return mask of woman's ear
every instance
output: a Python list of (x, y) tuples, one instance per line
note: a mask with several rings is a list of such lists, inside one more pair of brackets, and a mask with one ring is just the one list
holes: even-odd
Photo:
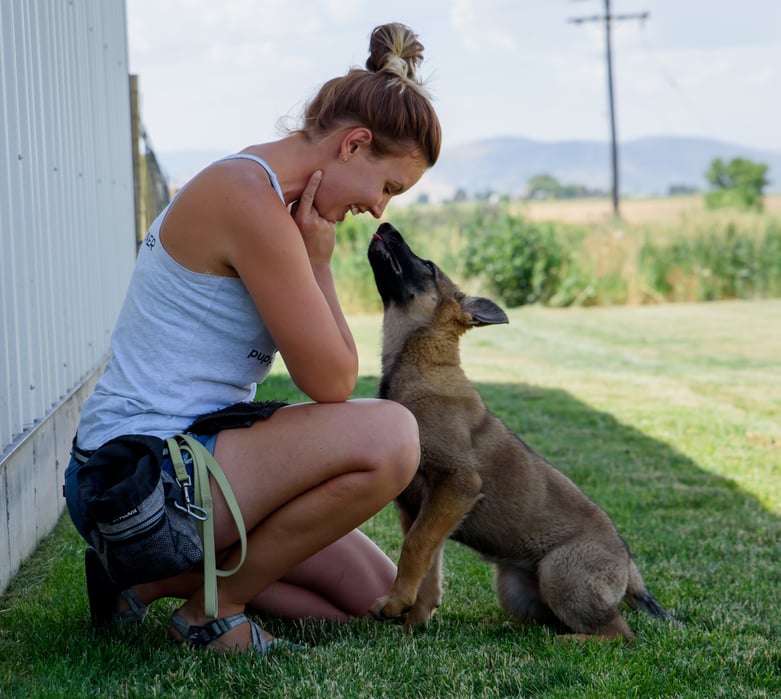
[(368, 148), (372, 141), (372, 133), (367, 127), (355, 127), (348, 132), (341, 141), (339, 155), (340, 159), (345, 162), (352, 156), (356, 154), (360, 148)]

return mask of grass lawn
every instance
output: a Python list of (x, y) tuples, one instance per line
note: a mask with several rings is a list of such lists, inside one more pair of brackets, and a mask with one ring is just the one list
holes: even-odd
[[(101, 635), (90, 630), (83, 578), (83, 545), (66, 517), (26, 564), (0, 602), (0, 696), (5, 697), (533, 697), (780, 697), (781, 689), (781, 300), (560, 310), (531, 307), (510, 311), (510, 325), (477, 329), (464, 338), (461, 355), (468, 375), (478, 384), (489, 407), (608, 511), (631, 547), (651, 591), (685, 623), (680, 629), (633, 611), (626, 615), (637, 636), (636, 643), (562, 641), (543, 628), (513, 624), (499, 609), (492, 590), (492, 570), (469, 550), (449, 542), (446, 555), (446, 591), (443, 605), (427, 630), (410, 635), (393, 626), (360, 619), (346, 625), (262, 620), (269, 630), (313, 646), (309, 651), (269, 658), (223, 657), (186, 650), (166, 642), (165, 628), (175, 600), (157, 602), (142, 627)], [(377, 316), (355, 316), (352, 323), (361, 349), (363, 370), (357, 394), (374, 395), (377, 383), (380, 322)], [(398, 554), (401, 536), (392, 506), (363, 527), (394, 557)], [(283, 374), (278, 370), (268, 379), (269, 395), (297, 398)]]

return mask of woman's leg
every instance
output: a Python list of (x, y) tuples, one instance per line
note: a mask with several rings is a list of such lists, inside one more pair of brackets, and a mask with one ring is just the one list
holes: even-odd
[[(339, 558), (350, 557), (352, 570), (358, 569), (357, 560), (370, 551), (361, 537), (350, 533), (397, 496), (412, 478), (419, 462), (418, 426), (410, 412), (394, 402), (369, 399), (336, 404), (301, 404), (280, 409), (268, 420), (246, 428), (221, 432), (214, 453), (231, 483), (247, 527), (248, 550), (244, 566), (233, 576), (218, 579), (219, 616), (224, 617), (243, 611), (246, 604), (256, 599), (261, 607), (274, 604), (261, 596), (273, 583), (291, 575), (287, 583), (306, 589), (318, 570), (336, 571)], [(164, 581), (157, 588), (166, 594), (189, 597), (179, 612), (189, 624), (202, 625), (209, 620), (204, 614), (202, 589), (192, 590), (192, 574)], [(236, 564), (239, 555), (234, 546), (238, 537), (226, 504), (217, 489), (213, 489), (216, 548), (228, 552), (221, 565), (227, 568)], [(330, 576), (325, 596), (335, 608), (366, 613), (366, 600), (348, 603), (344, 599), (356, 593), (357, 584), (339, 593), (337, 576)], [(249, 645), (249, 628), (245, 624), (225, 634), (224, 643), (241, 647)], [(388, 562), (372, 553), (366, 566), (383, 566), (373, 587), (387, 590)], [(345, 537), (345, 541), (330, 551), (322, 550)], [(277, 597), (277, 604), (287, 607), (288, 602)], [(175, 590), (182, 580), (180, 594)], [(312, 558), (320, 551), (324, 556)]]
[(358, 529), (353, 531), (306, 560), (258, 595), (251, 602), (251, 607), (262, 614), (285, 618), (311, 618), (345, 620), (354, 617), (369, 616), (369, 607), (376, 598), (389, 592), (395, 578), (396, 566), (376, 544)]
[[(311, 618), (346, 621), (351, 618), (370, 616), (369, 607), (372, 602), (389, 591), (396, 576), (396, 565), (369, 537), (356, 529), (306, 560), (252, 599), (249, 606), (260, 614), (279, 618), (300, 619)], [(141, 599), (148, 603), (162, 597), (176, 597), (189, 598), (202, 586), (202, 573), (186, 573), (178, 577), (133, 587)], [(120, 598), (118, 612), (128, 608), (127, 603)]]

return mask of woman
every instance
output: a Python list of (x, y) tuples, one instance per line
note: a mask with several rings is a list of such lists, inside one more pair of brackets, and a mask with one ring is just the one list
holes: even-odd
[[(372, 601), (390, 588), (396, 568), (377, 546), (355, 528), (397, 497), (411, 479), (420, 460), (417, 426), (411, 414), (394, 402), (349, 399), (359, 374), (356, 348), (337, 298), (330, 265), (335, 239), (335, 224), (349, 212), (381, 216), (390, 198), (411, 188), (438, 158), (441, 136), (439, 122), (417, 74), (423, 47), (405, 25), (387, 24), (373, 30), (366, 70), (355, 69), (326, 83), (305, 109), (302, 126), (278, 141), (256, 145), (207, 167), (187, 184), (152, 225), (141, 251), (112, 340), (112, 358), (83, 410), (74, 452), (88, 454), (119, 434), (146, 434), (164, 438), (185, 430), (195, 417), (247, 399), (267, 374), (278, 350), (294, 382), (314, 402), (283, 407), (248, 427), (198, 436), (222, 467), (237, 498), (247, 531), (247, 558), (237, 574), (218, 580), (218, 621), (205, 616), (202, 572), (190, 572), (123, 590), (114, 589), (95, 556), (87, 556), (87, 580), (93, 624), (141, 620), (150, 602), (169, 595), (187, 600), (173, 615), (168, 635), (179, 641), (219, 650), (267, 650), (271, 638), (243, 615), (246, 607), (277, 616), (343, 619), (366, 614)], [(215, 488), (215, 543), (222, 569), (235, 566), (238, 536), (224, 500)], [(73, 458), (66, 474), (66, 496), (73, 521), (84, 537), (84, 507), (75, 484), (80, 462)]]

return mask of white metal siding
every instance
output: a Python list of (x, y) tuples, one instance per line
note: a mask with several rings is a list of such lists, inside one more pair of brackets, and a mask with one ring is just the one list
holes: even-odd
[(134, 201), (125, 6), (124, 0), (0, 0), (0, 311), (3, 317), (0, 338), (0, 458), (98, 367), (108, 351), (110, 336), (135, 259)]

